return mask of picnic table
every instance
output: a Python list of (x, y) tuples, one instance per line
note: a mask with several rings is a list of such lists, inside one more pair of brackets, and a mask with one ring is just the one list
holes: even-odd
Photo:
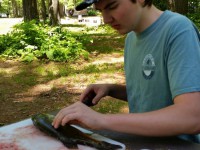
[(176, 137), (146, 137), (129, 134), (120, 133), (111, 131), (94, 131), (102, 135), (125, 144), (126, 148), (126, 150), (200, 150), (200, 144), (195, 143), (188, 141), (183, 140)]
[[(0, 150), (7, 150), (10, 148), (18, 148), (18, 150), (22, 150), (20, 148), (20, 145), (23, 150), (33, 150), (37, 149), (44, 150), (63, 150), (67, 149), (62, 145), (62, 143), (57, 140), (42, 133), (35, 128), (31, 121), (31, 119), (27, 119), (13, 124), (2, 127), (0, 127)], [(127, 134), (111, 131), (103, 130), (97, 131), (90, 130), (92, 131), (88, 131), (93, 133), (96, 135), (102, 136), (111, 143), (120, 144), (124, 147), (123, 150), (179, 150), (200, 150), (200, 144), (195, 143), (179, 139), (180, 138), (174, 137), (146, 137), (129, 134)], [(87, 150), (89, 149), (84, 149)]]

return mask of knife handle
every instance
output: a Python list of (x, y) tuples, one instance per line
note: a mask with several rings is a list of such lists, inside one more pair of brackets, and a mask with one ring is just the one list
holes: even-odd
[(90, 95), (87, 96), (86, 99), (85, 98), (82, 102), (86, 105), (90, 107), (96, 105), (92, 103), (93, 98), (96, 96), (95, 92), (91, 92)]

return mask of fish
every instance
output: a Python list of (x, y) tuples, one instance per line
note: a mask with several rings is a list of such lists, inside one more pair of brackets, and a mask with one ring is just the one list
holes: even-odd
[(93, 138), (89, 135), (84, 133), (78, 129), (73, 126), (69, 125), (71, 124), (66, 124), (65, 126), (61, 126), (56, 129), (52, 126), (52, 122), (55, 116), (50, 114), (40, 113), (42, 114), (37, 114), (32, 116), (31, 119), (35, 127), (46, 134), (55, 138), (62, 142), (67, 148), (75, 148), (79, 147), (76, 145), (83, 145), (95, 148), (98, 150), (115, 150), (120, 149), (123, 147), (121, 145), (113, 144), (109, 143), (105, 141), (101, 141)]

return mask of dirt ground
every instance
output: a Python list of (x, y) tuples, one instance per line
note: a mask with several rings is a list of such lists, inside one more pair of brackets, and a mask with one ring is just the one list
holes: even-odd
[[(79, 97), (81, 93), (91, 81), (93, 77), (87, 74), (85, 75), (81, 74), (65, 77), (67, 78), (60, 77), (49, 80), (43, 79), (43, 77), (37, 77), (37, 80), (42, 80), (38, 84), (30, 85), (26, 85), (26, 81), (32, 79), (31, 77), (35, 78), (34, 69), (41, 65), (40, 63), (26, 64), (15, 61), (0, 61), (0, 77), (1, 75), (0, 84), (0, 126), (16, 122), (30, 117), (35, 114), (39, 113), (48, 112), (52, 112), (62, 108), (75, 102), (79, 100)], [(93, 76), (99, 76), (97, 80), (91, 82), (102, 83), (124, 83), (124, 76), (122, 73), (110, 74), (103, 73), (99, 74), (97, 73)], [(99, 58), (95, 57), (94, 61), (89, 64), (101, 64), (106, 62), (115, 63), (122, 62), (124, 57), (112, 54), (108, 55), (99, 56)], [(18, 73), (21, 71), (18, 71), (22, 69), (27, 71), (25, 75)], [(80, 67), (84, 63), (77, 63), (76, 65)], [(43, 67), (46, 67), (52, 63), (48, 63)], [(24, 81), (18, 81), (22, 77)], [(88, 62), (84, 64), (87, 65)], [(27, 83), (30, 84), (30, 81)], [(19, 74), (21, 75), (18, 77)]]
[[(79, 93), (77, 93), (64, 86), (60, 85), (61, 86), (57, 85), (57, 87), (53, 89), (46, 83), (30, 86), (32, 85), (24, 85), (16, 81), (16, 77), (12, 77), (15, 75), (9, 75), (4, 76), (3, 72), (1, 75), (0, 86), (0, 121), (1, 125), (13, 123), (18, 121), (29, 117), (37, 113), (45, 112), (49, 112), (57, 109), (60, 105), (64, 106), (66, 101), (70, 103), (74, 102), (74, 101), (78, 100), (78, 97)], [(28, 65), (23, 64), (19, 62), (9, 61), (1, 61), (0, 64), (0, 70), (6, 69), (7, 70), (12, 70), (11, 72), (17, 71), (20, 68), (28, 67)], [(30, 71), (30, 75), (31, 77), (31, 73)]]
[[(50, 112), (56, 111), (75, 102), (79, 100), (79, 97), (81, 93), (86, 87), (88, 84), (95, 83), (124, 83), (124, 74), (120, 72), (110, 74), (101, 72), (99, 75), (98, 71), (91, 76), (88, 74), (75, 74), (71, 76), (61, 77), (59, 76), (55, 78), (51, 79), (46, 78), (43, 76), (38, 76), (35, 72), (36, 68), (40, 66), (47, 68), (51, 68), (52, 63), (42, 64), (38, 62), (30, 64), (21, 63), (17, 61), (8, 60), (4, 61), (0, 60), (0, 122), (0, 126), (9, 124), (28, 118), (37, 113)], [(94, 61), (86, 62), (78, 62), (74, 65), (80, 68), (86, 65), (90, 64), (97, 65), (95, 64), (114, 63), (119, 63), (119, 70), (123, 67), (120, 63), (124, 62), (123, 61), (123, 55), (113, 54), (105, 54), (97, 56), (96, 55), (92, 56)], [(16, 19), (8, 18), (0, 19), (0, 34), (4, 34), (11, 30), (11, 27), (15, 24), (21, 21), (21, 18)], [(123, 112), (127, 112), (127, 107), (123, 107), (121, 111)], [(32, 80), (37, 82), (37, 84), (32, 84)], [(110, 109), (114, 109), (111, 104)], [(103, 108), (103, 104), (99, 106)], [(110, 99), (109, 97), (104, 99)], [(93, 108), (98, 110), (98, 108)], [(98, 77), (98, 80), (95, 79)], [(118, 108), (115, 109), (118, 111)]]

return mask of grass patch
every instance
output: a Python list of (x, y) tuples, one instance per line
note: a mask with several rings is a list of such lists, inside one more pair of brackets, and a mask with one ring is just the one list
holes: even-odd
[(101, 100), (98, 105), (94, 107), (95, 110), (102, 113), (109, 113), (113, 114), (120, 113), (128, 113), (127, 104), (127, 102), (122, 101), (115, 99), (111, 98), (109, 98), (105, 100)]
[[(123, 66), (123, 62), (118, 60), (123, 56), (123, 46), (125, 37), (117, 35), (116, 33), (110, 31), (108, 32), (91, 32), (88, 34), (80, 34), (79, 38), (80, 38), (87, 51), (90, 52), (88, 60), (82, 59), (81, 58), (75, 61), (69, 62), (34, 61), (30, 63), (25, 63), (9, 60), (0, 60), (0, 99), (1, 105), (0, 114), (0, 123), (6, 124), (18, 121), (27, 118), (34, 114), (42, 112), (51, 112), (69, 105), (79, 100), (79, 96), (86, 86), (92, 83), (115, 83), (124, 84)], [(112, 113), (127, 112), (127, 103), (122, 101), (106, 97), (93, 109), (103, 113)], [(84, 38), (92, 38), (93, 43), (84, 42)], [(72, 28), (78, 28), (77, 26)], [(103, 30), (105, 30), (102, 26)]]
[(82, 28), (86, 26), (82, 24), (63, 24), (62, 27), (64, 28), (71, 27), (78, 28)]
[(91, 35), (91, 37), (93, 40), (93, 42), (86, 45), (85, 46), (87, 51), (89, 52), (106, 53), (104, 54), (108, 53), (112, 53), (115, 52), (119, 53), (123, 53), (123, 47), (124, 49), (123, 45), (125, 38), (124, 36), (114, 35), (104, 35), (100, 34), (98, 35)]

